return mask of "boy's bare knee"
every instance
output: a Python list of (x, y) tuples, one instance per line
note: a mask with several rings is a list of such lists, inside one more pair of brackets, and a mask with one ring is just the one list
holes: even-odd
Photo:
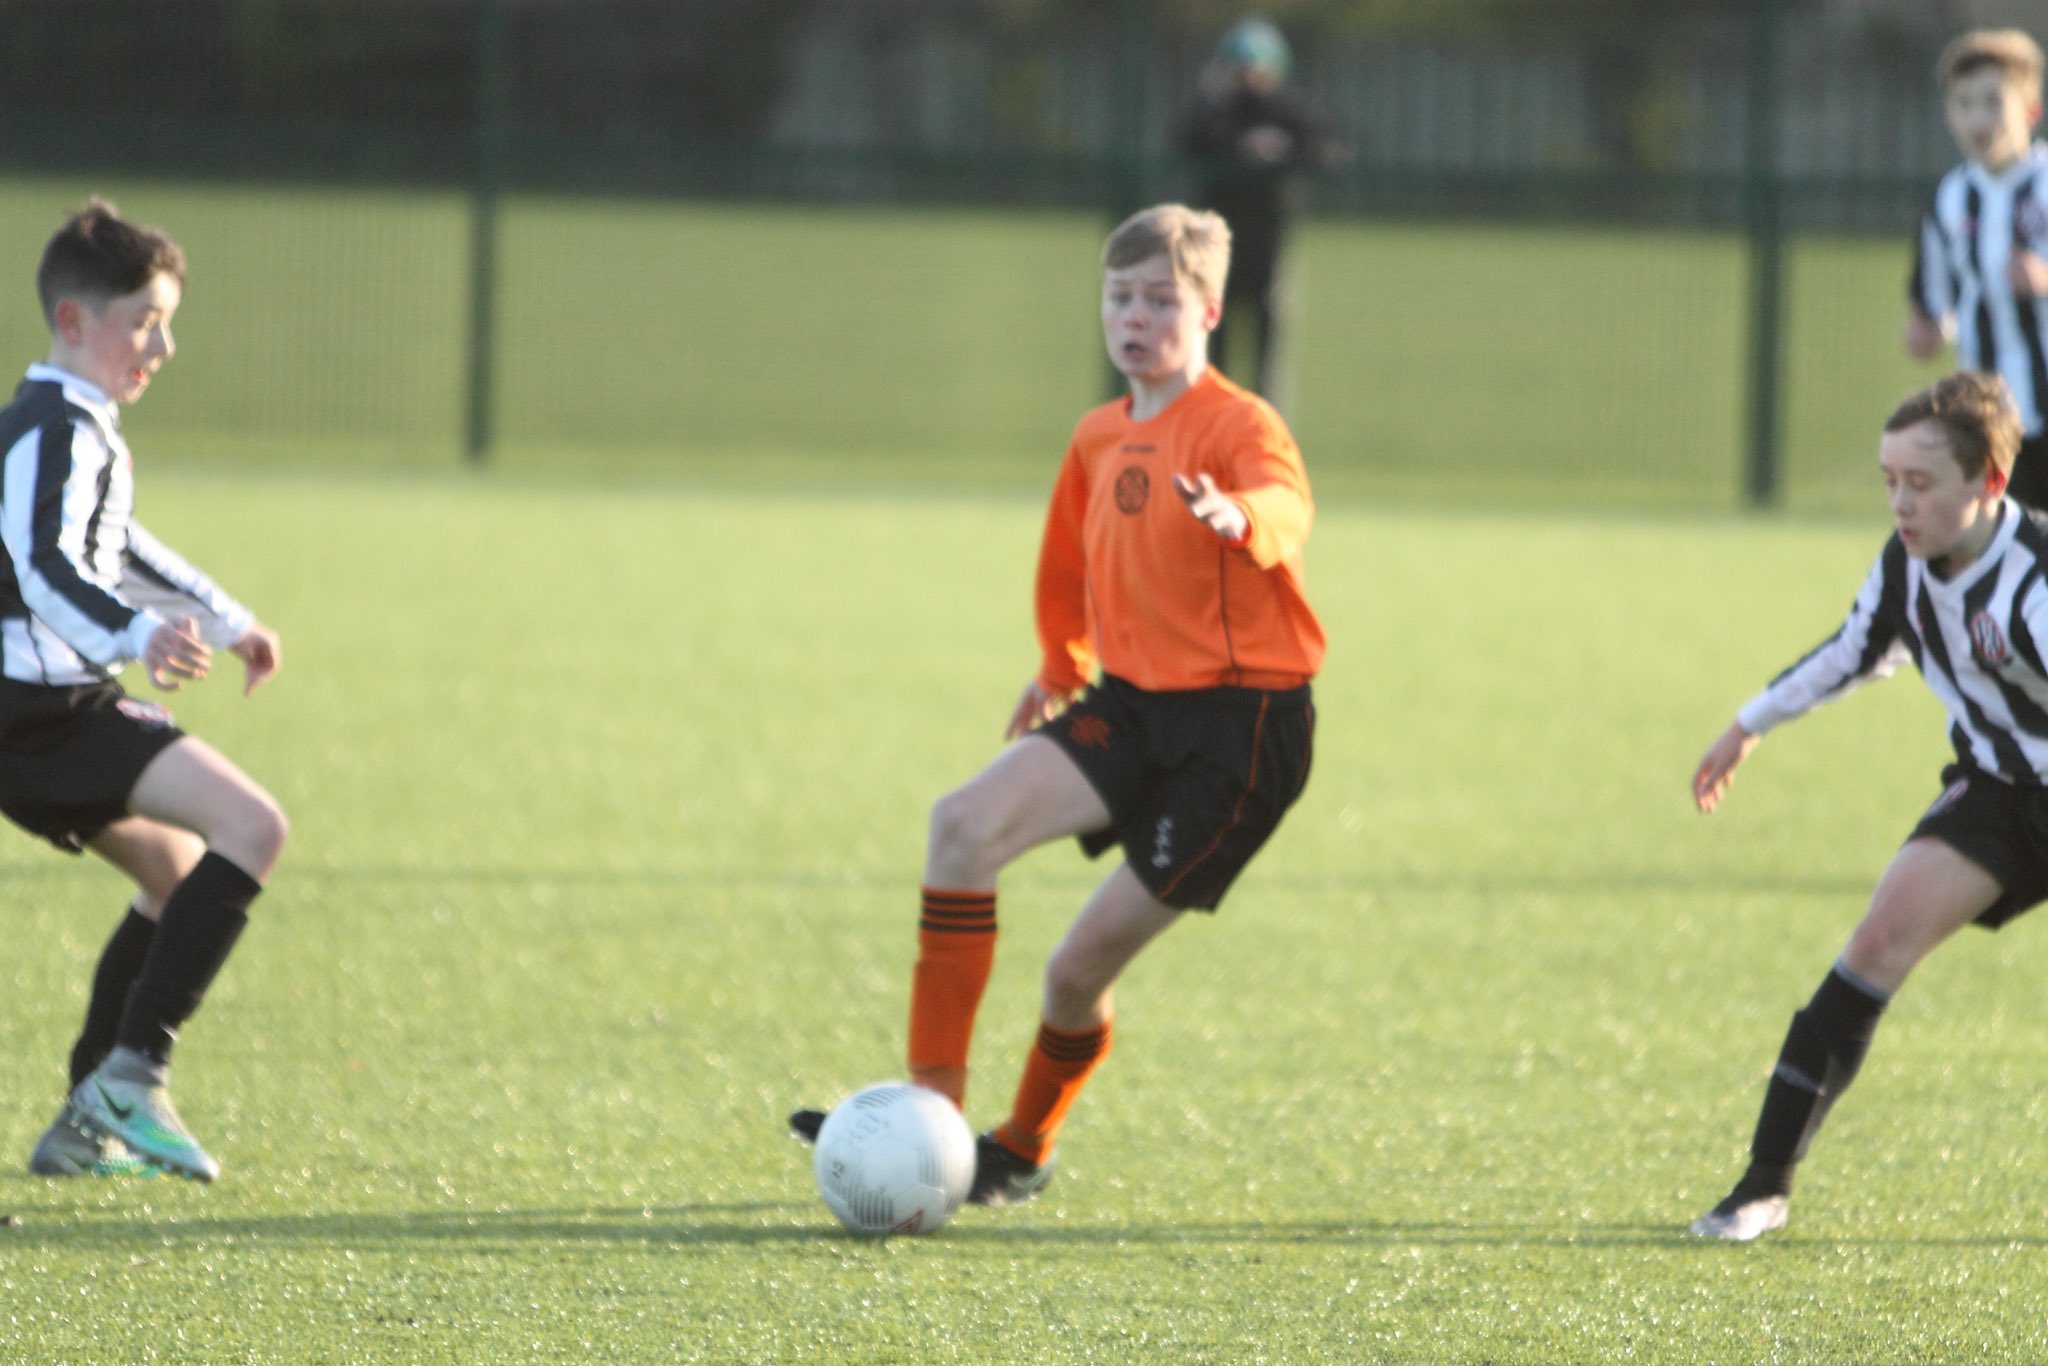
[(967, 855), (980, 852), (988, 837), (986, 822), (975, 801), (963, 789), (953, 791), (938, 800), (932, 808), (929, 827), (930, 848), (934, 852), (954, 856)]
[(163, 907), (172, 893), (197, 862), (196, 854), (190, 859), (167, 857), (155, 863), (136, 879), (138, 894), (133, 904), (136, 910), (146, 918), (154, 920), (160, 917)]
[(275, 802), (267, 799), (257, 807), (251, 834), (258, 846), (267, 852), (272, 863), (281, 854), (290, 834), (289, 822), (284, 812)]
[(1043, 982), (1046, 1003), (1054, 1015), (1070, 1015), (1087, 1011), (1100, 999), (1108, 984), (1101, 979), (1101, 973), (1085, 956), (1063, 945), (1048, 959)]
[(289, 821), (282, 809), (273, 802), (266, 805), (263, 824), (263, 836), (274, 858), (282, 852), (290, 836)]
[(1900, 985), (1922, 955), (1919, 939), (1904, 922), (1882, 916), (1869, 916), (1854, 929), (1841, 956), (1843, 964), (1860, 976), (1891, 989)]
[(266, 794), (259, 793), (250, 801), (239, 806), (217, 831), (208, 844), (213, 851), (235, 863), (259, 882), (267, 879), (280, 856), (289, 837), (289, 822), (281, 808)]

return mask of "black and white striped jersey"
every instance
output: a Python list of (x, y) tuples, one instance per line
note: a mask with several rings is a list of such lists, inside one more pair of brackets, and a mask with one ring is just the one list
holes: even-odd
[(2014, 393), (2028, 436), (2042, 433), (2048, 409), (2048, 301), (2014, 291), (2008, 269), (2016, 249), (2048, 255), (2048, 146), (2037, 142), (2012, 167), (1995, 175), (1973, 161), (1951, 170), (1940, 182), (1920, 225), (1909, 289), (1911, 302), (1952, 333), (1960, 368), (1999, 373)]
[(1742, 707), (1736, 721), (1757, 735), (1891, 671), (1910, 658), (1951, 718), (1950, 738), (1959, 759), (2016, 785), (2048, 786), (2048, 671), (2041, 650), (2048, 637), (2048, 590), (2042, 579), (2048, 559), (2048, 516), (2006, 501), (1999, 526), (1982, 554), (1950, 580), (1931, 573), (1926, 562), (1908, 555), (1896, 533), (1878, 555), (1843, 625)]
[(0, 411), (0, 664), (0, 674), (20, 682), (64, 686), (103, 680), (143, 654), (150, 635), (167, 621), (192, 616), (206, 642), (220, 649), (238, 641), (254, 622), (252, 614), (135, 522), (132, 459), (117, 426), (115, 406), (96, 387), (62, 369), (32, 364), (11, 403)]

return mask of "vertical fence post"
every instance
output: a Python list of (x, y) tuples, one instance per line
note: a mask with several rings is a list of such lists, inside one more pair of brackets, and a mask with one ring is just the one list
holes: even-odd
[(1745, 491), (1750, 505), (1767, 508), (1777, 501), (1780, 460), (1784, 266), (1784, 233), (1782, 191), (1777, 154), (1779, 123), (1776, 79), (1780, 40), (1779, 15), (1782, 0), (1753, 0), (1748, 77), (1748, 136), (1745, 149), (1745, 198), (1750, 267), (1748, 437)]
[[(1143, 205), (1143, 168), (1146, 160), (1143, 133), (1146, 104), (1145, 74), (1153, 64), (1148, 60), (1152, 35), (1147, 22), (1146, 0), (1118, 0), (1115, 9), (1116, 68), (1121, 74), (1114, 126), (1110, 131), (1108, 154), (1111, 168), (1107, 186), (1106, 234)], [(1114, 401), (1128, 392), (1128, 383), (1105, 353), (1099, 353), (1104, 396)]]
[(1148, 19), (1146, 0), (1124, 0), (1117, 6), (1116, 41), (1121, 82), (1113, 140), (1116, 170), (1114, 178), (1112, 225), (1140, 207), (1144, 194), (1144, 177), (1147, 157), (1144, 136), (1148, 92), (1146, 76), (1154, 68), (1152, 47), (1156, 39)]
[(467, 381), (466, 454), (471, 464), (487, 463), (493, 443), (494, 341), (497, 222), (506, 166), (509, 113), (509, 61), (503, 0), (478, 0), (476, 40), (476, 93), (471, 200), (469, 347)]

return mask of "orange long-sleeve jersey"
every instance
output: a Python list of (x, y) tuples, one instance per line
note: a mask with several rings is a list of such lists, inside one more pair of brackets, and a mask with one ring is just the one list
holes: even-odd
[[(1050, 693), (1065, 697), (1092, 680), (1098, 668), (1150, 691), (1179, 691), (1220, 686), (1284, 689), (1305, 683), (1321, 665), (1325, 634), (1305, 597), (1301, 552), (1313, 519), (1313, 503), (1300, 452), (1280, 416), (1266, 403), (1212, 368), (1159, 416), (1135, 422), (1127, 398), (1090, 410), (1078, 424), (1053, 491), (1036, 579), (1036, 615), (1043, 656), (1039, 682)], [(1229, 546), (1192, 514), (1173, 486), (1173, 476), (1204, 473), (1247, 511), (1251, 529), (1243, 546)]]

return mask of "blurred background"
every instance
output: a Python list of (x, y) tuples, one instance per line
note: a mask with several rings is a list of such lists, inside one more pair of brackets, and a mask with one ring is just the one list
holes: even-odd
[[(1135, 206), (1197, 194), (1206, 166), (1186, 148), (1187, 122), (1243, 6), (1157, 0), (0, 0), (1, 342), (17, 364), (43, 353), (32, 265), (50, 230), (90, 192), (178, 235), (192, 259), (176, 368), (129, 420), (139, 450), (170, 464), (376, 470), (486, 468), (586, 477), (718, 477), (896, 489), (928, 482), (1042, 490), (1080, 410), (1111, 392), (1096, 319), (1096, 254), (1106, 228)], [(1292, 418), (1323, 496), (1554, 505), (1875, 513), (1874, 431), (1892, 401), (1939, 371), (1907, 362), (1900, 343), (1911, 232), (1936, 180), (1955, 160), (1932, 70), (1940, 46), (1965, 27), (2012, 24), (2048, 32), (2048, 3), (1870, 0), (1276, 0), (1259, 10), (1284, 40), (1284, 83), (1326, 135), (1291, 191), (1301, 210), (1282, 262), (1273, 394)]]

